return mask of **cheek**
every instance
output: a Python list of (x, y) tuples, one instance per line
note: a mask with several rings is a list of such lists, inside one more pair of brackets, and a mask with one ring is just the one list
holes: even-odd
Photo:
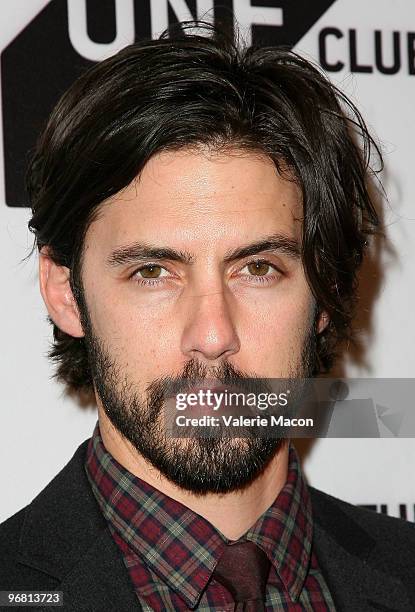
[(266, 364), (282, 364), (300, 357), (305, 340), (312, 324), (313, 302), (310, 295), (304, 294), (295, 298), (276, 300), (271, 303), (261, 303), (256, 310), (256, 316), (249, 316), (245, 317), (245, 336), (247, 344), (254, 353)]
[(151, 308), (143, 308), (128, 301), (121, 295), (117, 297), (114, 291), (90, 292), (90, 301), (92, 305), (89, 309), (91, 319), (95, 334), (106, 344), (114, 358), (127, 372), (134, 373), (138, 372), (145, 378), (147, 372), (164, 371), (167, 363), (171, 362), (173, 347), (177, 345), (177, 333), (173, 326), (165, 323), (171, 319), (162, 315), (163, 309)]

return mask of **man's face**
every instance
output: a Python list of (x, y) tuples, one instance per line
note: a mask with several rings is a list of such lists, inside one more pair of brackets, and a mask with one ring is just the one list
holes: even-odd
[(300, 253), (302, 211), (299, 191), (293, 182), (282, 179), (267, 156), (239, 151), (214, 153), (183, 149), (155, 155), (147, 164), (138, 179), (120, 193), (101, 206), (100, 213), (86, 233), (82, 273), (82, 281), (87, 323), (84, 327), (98, 399), (110, 420), (145, 458), (177, 484), (194, 492), (228, 491), (244, 486), (256, 476), (276, 452), (279, 440), (255, 439), (214, 440), (167, 438), (162, 426), (160, 393), (166, 380), (213, 378), (224, 383), (246, 377), (281, 378), (293, 376), (309, 376), (314, 363), (315, 303), (305, 278)]

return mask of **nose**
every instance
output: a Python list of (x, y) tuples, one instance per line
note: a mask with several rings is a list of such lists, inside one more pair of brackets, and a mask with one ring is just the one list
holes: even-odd
[(187, 302), (186, 321), (182, 336), (182, 353), (188, 357), (211, 362), (220, 358), (228, 358), (240, 350), (240, 342), (235, 327), (233, 318), (235, 314), (229, 304), (230, 300), (225, 288), (190, 296)]

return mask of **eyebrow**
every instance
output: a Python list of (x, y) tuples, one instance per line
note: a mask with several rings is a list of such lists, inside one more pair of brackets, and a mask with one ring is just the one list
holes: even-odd
[[(111, 267), (116, 267), (132, 263), (137, 263), (141, 261), (154, 260), (168, 260), (190, 265), (194, 263), (196, 259), (190, 252), (186, 251), (173, 249), (169, 247), (157, 246), (141, 242), (136, 242), (123, 246), (117, 248), (111, 252), (107, 259), (107, 264)], [(300, 259), (301, 250), (298, 241), (284, 234), (276, 233), (259, 240), (226, 252), (222, 262), (227, 263), (266, 251), (272, 251), (289, 257), (293, 259)]]

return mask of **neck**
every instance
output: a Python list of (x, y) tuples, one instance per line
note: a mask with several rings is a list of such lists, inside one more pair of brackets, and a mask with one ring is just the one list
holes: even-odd
[(231, 540), (235, 540), (242, 536), (272, 504), (287, 480), (288, 458), (288, 441), (283, 441), (276, 454), (257, 478), (247, 487), (240, 491), (221, 494), (209, 493), (203, 496), (194, 494), (179, 487), (166, 478), (143, 457), (136, 450), (114, 427), (103, 411), (99, 407), (99, 422), (101, 435), (105, 448), (120, 464), (133, 474), (165, 494), (186, 506), (207, 520), (227, 538)]

